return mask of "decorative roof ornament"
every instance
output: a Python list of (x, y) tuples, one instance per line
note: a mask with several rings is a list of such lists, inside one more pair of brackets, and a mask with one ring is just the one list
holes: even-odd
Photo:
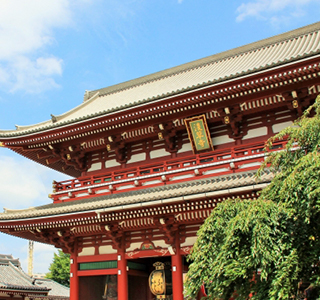
[(85, 90), (83, 102), (84, 102), (88, 100), (90, 96), (90, 94), (88, 90)]
[(57, 117), (52, 114), (50, 115), (51, 117), (52, 123), (58, 122), (57, 121)]

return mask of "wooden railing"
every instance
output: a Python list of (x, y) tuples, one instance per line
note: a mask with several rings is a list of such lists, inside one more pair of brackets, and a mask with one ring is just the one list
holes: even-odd
[[(239, 172), (257, 169), (265, 157), (264, 146), (264, 142), (254, 144), (235, 146), (231, 148), (181, 158), (171, 159), (166, 161), (148, 164), (140, 167), (130, 168), (108, 172), (102, 175), (97, 175), (80, 177), (76, 179), (57, 182), (53, 183), (54, 192), (50, 197), (56, 202), (67, 201), (89, 197), (94, 194), (106, 194), (124, 192), (145, 187), (150, 187), (190, 180), (194, 177), (199, 178)], [(269, 151), (275, 151), (284, 149), (286, 141), (277, 141)]]

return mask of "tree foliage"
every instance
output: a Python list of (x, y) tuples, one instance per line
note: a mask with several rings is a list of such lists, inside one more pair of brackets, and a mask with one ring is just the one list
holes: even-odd
[(50, 272), (46, 274), (46, 278), (52, 279), (53, 280), (65, 286), (69, 287), (70, 283), (70, 255), (65, 253), (60, 250), (59, 249), (58, 254), (54, 253), (54, 256), (53, 261), (50, 266), (49, 269)]
[[(285, 151), (275, 152), (269, 155), (260, 169), (258, 175), (262, 174), (267, 167), (274, 172), (275, 176), (269, 186), (262, 191), (260, 197), (256, 200), (228, 200), (218, 205), (200, 229), (198, 233), (198, 239), (189, 258), (192, 262), (189, 269), (186, 287), (188, 296), (195, 297), (201, 285), (205, 283), (210, 299), (229, 299), (236, 289), (239, 299), (247, 299), (250, 292), (253, 299), (269, 299), (273, 300), (288, 299), (297, 293), (297, 287), (300, 280), (311, 283), (314, 291), (320, 284), (320, 274), (318, 266), (320, 255), (320, 153), (320, 95), (314, 103), (294, 124), (268, 140), (266, 147), (271, 148), (274, 141), (285, 137), (288, 141)], [(309, 299), (316, 299), (309, 295)]]

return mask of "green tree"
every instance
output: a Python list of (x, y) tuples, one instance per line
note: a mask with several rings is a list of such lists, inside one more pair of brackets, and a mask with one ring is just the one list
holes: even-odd
[(60, 250), (59, 249), (58, 254), (54, 253), (54, 256), (53, 261), (50, 266), (49, 269), (50, 272), (46, 274), (46, 278), (52, 279), (53, 280), (65, 286), (69, 286), (70, 284), (70, 255), (65, 253)]
[[(189, 258), (192, 262), (189, 269), (186, 287), (188, 296), (194, 297), (202, 284), (205, 283), (211, 299), (229, 299), (236, 289), (239, 299), (247, 299), (250, 292), (253, 299), (269, 299), (273, 300), (288, 299), (297, 293), (297, 288), (300, 281), (311, 283), (314, 292), (320, 284), (320, 276), (318, 267), (320, 254), (320, 158), (320, 95), (315, 102), (293, 126), (287, 128), (268, 141), (267, 148), (272, 147), (272, 143), (278, 139), (287, 138), (288, 142), (285, 151), (271, 153), (257, 174), (262, 174), (267, 166), (275, 175), (270, 185), (263, 190), (259, 198), (253, 201), (243, 200), (228, 200), (218, 205), (200, 229), (198, 233), (198, 239)], [(307, 299), (316, 299), (311, 294)]]

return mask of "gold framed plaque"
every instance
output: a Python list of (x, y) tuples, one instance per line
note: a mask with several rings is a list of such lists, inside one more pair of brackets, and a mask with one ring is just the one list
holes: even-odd
[(200, 153), (200, 152), (213, 150), (213, 147), (212, 142), (205, 115), (200, 115), (200, 116), (189, 118), (184, 120), (187, 130), (190, 142), (191, 143), (194, 154)]

